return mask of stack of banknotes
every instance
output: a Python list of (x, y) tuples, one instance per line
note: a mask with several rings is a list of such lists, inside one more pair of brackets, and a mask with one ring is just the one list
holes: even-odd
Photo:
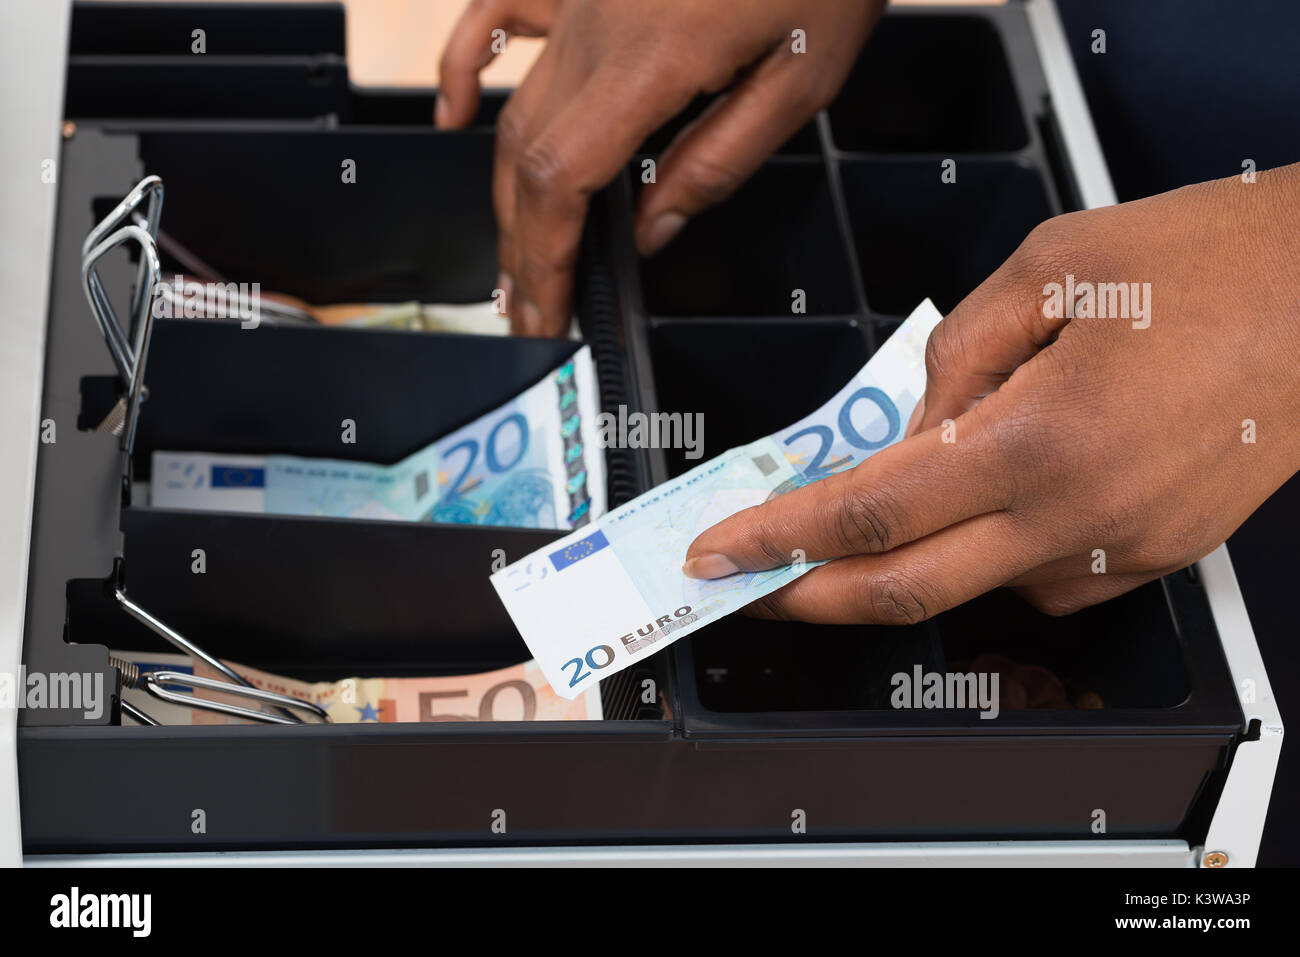
[[(414, 302), (390, 304), (363, 304), (313, 307), (312, 314), (318, 322), (327, 325), (480, 335), (506, 336), (510, 334), (511, 320), (503, 314), (496, 301), (465, 304), (433, 304)], [(572, 317), (567, 338), (577, 340), (581, 338), (577, 320)]]
[[(598, 688), (570, 701), (556, 696), (534, 661), (528, 661), (491, 672), (461, 676), (412, 678), (349, 678), (331, 682), (304, 682), (230, 662), (225, 662), (255, 687), (324, 707), (333, 723), (599, 720), (603, 716)], [(124, 699), (164, 725), (245, 724), (253, 722), (204, 709), (161, 701), (139, 688), (123, 688)], [(113, 656), (137, 663), (141, 672), (168, 671), (229, 680), (203, 662), (181, 654), (114, 651)], [(257, 710), (269, 710), (246, 698), (202, 689), (172, 688), (177, 692)]]
[[(165, 300), (171, 316), (197, 319), (250, 318), (255, 315), (260, 325), (305, 324), (495, 336), (508, 336), (511, 330), (511, 321), (504, 313), (500, 299), (466, 303), (424, 303), (416, 301), (393, 303), (345, 303), (314, 305), (291, 295), (267, 291), (248, 292), (246, 284), (223, 283), (215, 278), (202, 282), (176, 274), (167, 274), (157, 288), (157, 294)], [(215, 299), (210, 303), (208, 298), (214, 283), (222, 286), (219, 309)], [(580, 339), (576, 316), (571, 318), (568, 339)]]
[(596, 374), (589, 347), (583, 347), (551, 374), (504, 405), (392, 465), (278, 455), (257, 456), (165, 451), (153, 452), (150, 500), (154, 507), (473, 524), (567, 530), (580, 527), (606, 511), (604, 457), (598, 441), (597, 418), (599, 402)]
[(491, 581), (528, 647), (554, 689), (563, 697), (574, 698), (596, 683), (794, 580), (812, 566), (792, 555), (790, 565), (758, 573), (741, 573), (713, 581), (690, 580), (681, 571), (688, 546), (700, 533), (736, 512), (856, 465), (899, 439), (925, 387), (924, 351), (929, 334), (943, 318), (928, 299), (922, 303), (855, 376), (824, 406), (782, 431), (717, 456), (594, 520), (592, 524), (493, 573)]

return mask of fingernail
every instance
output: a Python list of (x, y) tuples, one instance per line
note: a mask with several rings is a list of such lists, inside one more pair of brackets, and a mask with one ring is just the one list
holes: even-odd
[(925, 404), (925, 396), (922, 395), (909, 419), (907, 427), (905, 431), (904, 438), (910, 438), (919, 426), (924, 416)]
[(667, 212), (661, 214), (638, 232), (637, 241), (638, 250), (642, 256), (650, 256), (662, 249), (680, 230), (686, 221), (686, 216), (676, 212)]
[(536, 336), (540, 335), (543, 320), (540, 310), (533, 302), (525, 300), (518, 309), (518, 315), (521, 334), (528, 336)]
[(696, 557), (688, 559), (683, 566), (683, 573), (689, 577), (699, 579), (713, 579), (725, 577), (740, 572), (739, 567), (730, 559), (726, 556), (718, 553), (707, 553)]
[(434, 117), (435, 119), (435, 126), (439, 128), (444, 128), (449, 125), (450, 115), (450, 105), (441, 92), (439, 93), (436, 100)]

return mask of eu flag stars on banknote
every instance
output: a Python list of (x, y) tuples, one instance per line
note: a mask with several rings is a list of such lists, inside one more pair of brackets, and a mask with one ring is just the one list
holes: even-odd
[(929, 300), (923, 302), (844, 388), (819, 409), (784, 430), (718, 456), (607, 513), (586, 527), (496, 572), (490, 580), (553, 689), (564, 698), (574, 698), (595, 683), (794, 580), (813, 565), (803, 562), (761, 572), (744, 572), (717, 580), (691, 580), (681, 571), (687, 547), (703, 531), (736, 512), (858, 464), (898, 440), (925, 387), (924, 350), (930, 332), (943, 318)]

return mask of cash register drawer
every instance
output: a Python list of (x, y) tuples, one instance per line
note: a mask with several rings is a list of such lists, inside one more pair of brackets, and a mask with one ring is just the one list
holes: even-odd
[[(224, 275), (315, 302), (482, 301), (497, 278), (490, 195), (491, 121), (504, 96), (491, 94), (470, 131), (432, 131), (433, 91), (367, 91), (348, 87), (339, 7), (207, 8), (208, 44), (239, 57), (185, 63), (194, 6), (96, 4), (75, 10), (54, 264), (43, 413), (58, 423), (58, 442), (40, 447), (24, 661), (30, 670), (94, 673), (119, 689), (107, 649), (169, 650), (111, 601), (114, 585), (215, 655), (302, 679), (471, 673), (515, 663), (529, 656), (486, 579), (499, 552), (513, 560), (560, 536), (552, 531), (154, 509), (140, 493), (153, 449), (302, 454), (391, 462), (522, 391), (577, 349), (573, 342), (335, 328), (257, 327), (219, 320), (158, 320), (134, 458), (124, 463), (114, 437), (92, 431), (121, 388), (79, 289), (79, 246), (93, 223), (145, 173), (166, 183), (162, 229)], [(1244, 723), (1204, 589), (1187, 570), (1067, 619), (1042, 616), (1010, 594), (995, 593), (912, 628), (807, 626), (730, 617), (602, 685), (603, 721), (137, 727), (114, 704), (100, 715), (44, 709), (21, 713), (18, 752), (26, 852), (693, 842), (1055, 838), (1093, 840), (1201, 837)], [(784, 426), (830, 397), (924, 296), (948, 310), (1011, 253), (1035, 224), (1079, 202), (1022, 8), (891, 11), (838, 99), (725, 204), (693, 221), (667, 250), (643, 263), (633, 254), (630, 217), (642, 170), (704, 101), (658, 135), (594, 203), (579, 272), (578, 325), (596, 355), (604, 409), (703, 413), (706, 457)], [(896, 707), (893, 676), (983, 670), (1014, 687), (994, 720), (973, 711)], [(609, 450), (610, 500), (614, 505), (690, 466), (681, 450)], [(126, 300), (135, 269), (124, 257), (101, 270), (114, 301)], [(339, 450), (341, 420), (357, 423), (357, 443)], [(957, 182), (941, 181), (945, 159), (956, 160)], [(192, 550), (204, 549), (206, 572), (193, 573)], [(356, 182), (341, 181), (343, 161), (355, 161)]]

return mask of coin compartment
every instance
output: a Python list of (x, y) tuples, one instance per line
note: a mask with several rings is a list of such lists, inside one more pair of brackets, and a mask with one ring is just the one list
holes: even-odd
[[(671, 647), (682, 733), (705, 748), (726, 741), (804, 747), (814, 740), (848, 741), (868, 754), (838, 758), (848, 783), (858, 757), (877, 772), (860, 792), (862, 833), (877, 837), (1039, 834), (1071, 838), (1089, 826), (1088, 808), (1124, 806), (1122, 832), (1129, 836), (1195, 834), (1199, 809), (1217, 793), (1240, 715), (1203, 587), (1185, 571), (1074, 617), (1050, 618), (1009, 592), (995, 592), (920, 624), (899, 628), (812, 625), (732, 616)], [(1038, 222), (1068, 210), (1077, 189), (1050, 136), (1055, 122), (1041, 75), (1005, 50), (1024, 51), (1024, 15), (1013, 6), (972, 13), (893, 10), (867, 47), (846, 88), (817, 123), (832, 208), (812, 249), (799, 227), (766, 243), (764, 256), (784, 256), (784, 266), (756, 269), (756, 280), (730, 266), (729, 252), (804, 201), (809, 191), (751, 188), (706, 215), (734, 225), (683, 245), (671, 264), (623, 258), (627, 339), (643, 405), (703, 417), (705, 457), (788, 426), (832, 396), (924, 297), (948, 312), (1011, 255)], [(975, 710), (897, 708), (892, 699), (895, 675), (991, 668), (990, 661), (1021, 682), (1048, 669), (1065, 687), (1065, 705), (1003, 708), (997, 720), (982, 719)], [(750, 285), (797, 286), (808, 275), (824, 286), (831, 271), (855, 294), (849, 307), (782, 315), (774, 291), (755, 303)], [(983, 793), (957, 806), (916, 783), (946, 779), (955, 747), (979, 758)], [(655, 483), (681, 473), (694, 464), (676, 449), (645, 452)], [(801, 161), (778, 155), (754, 180), (776, 182)], [(627, 230), (641, 185), (635, 164), (626, 171)], [(1104, 707), (1075, 707), (1090, 692)], [(720, 261), (717, 277), (697, 278)]]
[(869, 305), (876, 313), (906, 316), (920, 299), (930, 297), (941, 311), (950, 311), (1013, 253), (1034, 227), (1060, 210), (1045, 187), (1041, 173), (1021, 160), (1005, 161), (971, 157), (953, 161), (953, 181), (944, 181), (945, 169), (939, 161), (845, 158), (838, 164), (856, 259)]
[(943, 153), (1012, 152), (1029, 146), (1028, 129), (1002, 32), (1017, 26), (1008, 19), (1000, 23), (981, 15), (956, 15), (944, 12), (929, 17), (889, 16), (880, 23), (837, 97), (827, 110), (833, 141), (839, 151), (883, 153)]
[[(826, 241), (839, 233), (835, 200), (824, 162), (819, 159), (780, 157), (764, 165), (731, 199), (691, 220), (665, 249), (641, 263), (640, 284), (647, 314), (664, 317), (833, 315), (855, 313), (859, 305), (847, 252), (839, 243)], [(640, 185), (640, 189), (654, 189), (655, 185)]]

